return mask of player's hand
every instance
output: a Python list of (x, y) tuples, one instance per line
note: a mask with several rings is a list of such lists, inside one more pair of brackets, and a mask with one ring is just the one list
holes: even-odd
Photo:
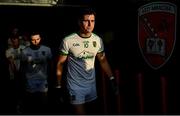
[(57, 80), (55, 88), (59, 89), (62, 88), (61, 83), (62, 82), (58, 81)]
[(116, 95), (120, 94), (119, 93), (119, 87), (116, 82), (115, 78), (113, 77), (114, 78), (110, 78), (110, 85), (112, 92)]
[(63, 90), (61, 85), (56, 85), (55, 88), (55, 92), (56, 98), (59, 102), (63, 102), (64, 101), (63, 96)]

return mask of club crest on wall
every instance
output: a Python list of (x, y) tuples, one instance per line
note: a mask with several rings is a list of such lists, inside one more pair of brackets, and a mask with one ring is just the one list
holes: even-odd
[(168, 2), (151, 2), (153, 3), (149, 3), (142, 6), (138, 9), (138, 42), (141, 53), (146, 62), (150, 67), (154, 69), (158, 69), (162, 67), (168, 61), (171, 56), (172, 53), (175, 46), (176, 38), (176, 16), (177, 10), (176, 5)]

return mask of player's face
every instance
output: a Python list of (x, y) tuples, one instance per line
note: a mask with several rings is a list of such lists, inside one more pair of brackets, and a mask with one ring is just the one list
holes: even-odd
[(80, 27), (82, 32), (85, 33), (91, 33), (93, 31), (95, 24), (95, 16), (92, 14), (88, 15), (84, 15), (84, 16), (81, 22)]
[(19, 46), (19, 38), (15, 38), (11, 39), (13, 47), (16, 48)]
[(39, 34), (35, 35), (32, 35), (31, 38), (31, 42), (33, 45), (37, 45), (36, 46), (40, 44), (41, 38)]

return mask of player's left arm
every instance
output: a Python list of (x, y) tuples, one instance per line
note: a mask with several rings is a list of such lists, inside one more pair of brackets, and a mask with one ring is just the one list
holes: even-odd
[(53, 76), (54, 71), (53, 73), (54, 68), (54, 64), (53, 60), (54, 62), (51, 49), (49, 47), (48, 52), (48, 56), (47, 60), (48, 66), (47, 73), (48, 71), (48, 76), (51, 80), (52, 78), (54, 75)]
[(103, 70), (107, 75), (109, 78), (113, 76), (113, 74), (110, 66), (104, 52), (101, 52), (97, 54), (97, 58), (100, 63), (100, 65)]
[(115, 77), (114, 77), (110, 66), (104, 52), (99, 53), (97, 55), (97, 59), (99, 60), (101, 67), (105, 73), (106, 73), (109, 78), (110, 82), (109, 80), (110, 84), (110, 85), (114, 94), (116, 95), (119, 94), (119, 88), (116, 82)]

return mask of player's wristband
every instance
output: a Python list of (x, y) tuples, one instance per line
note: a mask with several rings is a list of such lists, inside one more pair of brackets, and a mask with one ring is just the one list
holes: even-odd
[(56, 88), (61, 88), (61, 85), (57, 85), (59, 86), (56, 86)]
[(112, 80), (115, 79), (114, 76), (112, 76), (108, 79)]
[(57, 82), (56, 88), (61, 88), (62, 86), (61, 85), (61, 81), (59, 79)]

